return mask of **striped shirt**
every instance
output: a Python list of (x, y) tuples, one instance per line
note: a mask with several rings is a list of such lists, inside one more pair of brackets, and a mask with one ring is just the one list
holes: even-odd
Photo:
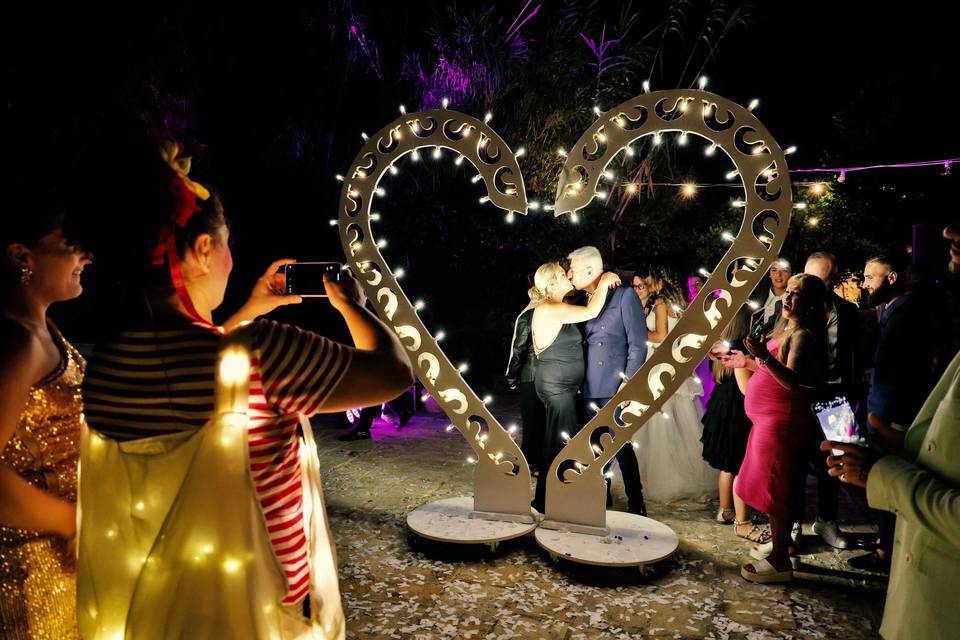
[[(310, 415), (317, 412), (342, 378), (350, 363), (351, 351), (340, 344), (298, 328), (269, 321), (255, 322), (249, 391), (248, 441), (251, 477), (260, 502), (273, 550), (285, 573), (289, 590), (283, 604), (295, 604), (309, 592), (309, 559), (303, 519), (303, 500), (298, 436), (299, 414)], [(204, 325), (180, 317), (161, 320), (156, 328), (124, 331), (98, 346), (89, 361), (83, 385), (86, 420), (92, 429), (118, 440), (128, 440), (202, 428), (212, 417), (214, 409), (215, 367), (222, 336)]]

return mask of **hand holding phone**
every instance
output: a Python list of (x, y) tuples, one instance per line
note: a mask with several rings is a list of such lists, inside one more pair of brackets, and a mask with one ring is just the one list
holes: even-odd
[(349, 269), (344, 269), (340, 274), (339, 280), (331, 280), (331, 274), (326, 274), (324, 282), (331, 306), (342, 312), (352, 306), (364, 308), (367, 301), (366, 297), (358, 282)]
[(297, 295), (286, 295), (283, 281), (283, 271), (287, 265), (296, 262), (291, 259), (281, 259), (273, 262), (257, 280), (246, 302), (229, 318), (223, 324), (224, 328), (229, 331), (244, 323), (252, 321), (256, 318), (269, 313), (280, 306), (300, 303), (302, 299)]

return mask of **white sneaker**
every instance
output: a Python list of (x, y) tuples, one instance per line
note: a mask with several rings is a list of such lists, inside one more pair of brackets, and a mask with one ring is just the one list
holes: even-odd
[(842, 549), (848, 548), (849, 544), (847, 540), (835, 521), (827, 521), (817, 517), (812, 527), (813, 533), (819, 536), (828, 544), (835, 548)]
[(790, 537), (795, 547), (799, 544), (799, 541), (802, 535), (802, 525), (798, 522), (794, 522), (791, 529)]

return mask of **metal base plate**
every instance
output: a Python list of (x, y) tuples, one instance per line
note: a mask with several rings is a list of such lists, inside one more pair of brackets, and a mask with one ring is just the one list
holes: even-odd
[(427, 539), (457, 544), (488, 544), (494, 549), (497, 543), (529, 534), (537, 527), (536, 522), (527, 523), (493, 520), (474, 515), (474, 502), (472, 497), (449, 498), (424, 504), (411, 511), (407, 517), (407, 525), (416, 534)]
[(538, 528), (535, 533), (536, 540), (550, 555), (555, 561), (561, 558), (580, 563), (603, 566), (619, 567), (640, 566), (660, 561), (672, 555), (678, 547), (679, 537), (670, 527), (653, 519), (619, 511), (606, 511), (606, 522), (610, 533), (606, 536), (600, 536), (561, 530)]

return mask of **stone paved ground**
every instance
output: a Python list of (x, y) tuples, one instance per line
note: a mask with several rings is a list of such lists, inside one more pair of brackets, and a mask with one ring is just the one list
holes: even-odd
[[(375, 424), (373, 441), (340, 443), (329, 416), (315, 423), (328, 511), (337, 546), (348, 638), (539, 638), (563, 640), (655, 637), (674, 638), (877, 638), (886, 582), (882, 578), (849, 570), (844, 560), (861, 552), (838, 552), (819, 544), (805, 525), (803, 566), (791, 585), (763, 586), (746, 583), (738, 573), (747, 549), (729, 528), (712, 522), (717, 502), (648, 503), (649, 515), (671, 526), (682, 539), (677, 553), (645, 576), (636, 570), (610, 570), (565, 563), (554, 565), (531, 537), (503, 543), (494, 554), (485, 547), (450, 546), (412, 539), (404, 523), (407, 512), (420, 504), (442, 498), (471, 494), (473, 469), (465, 460), (470, 451), (458, 432), (447, 433), (445, 416), (421, 412), (401, 431), (381, 420)], [(844, 495), (841, 515), (862, 538), (871, 527), (860, 500)], [(517, 409), (499, 397), (492, 406), (502, 423), (516, 421)], [(625, 498), (618, 480), (614, 484), (615, 508), (625, 509)]]

